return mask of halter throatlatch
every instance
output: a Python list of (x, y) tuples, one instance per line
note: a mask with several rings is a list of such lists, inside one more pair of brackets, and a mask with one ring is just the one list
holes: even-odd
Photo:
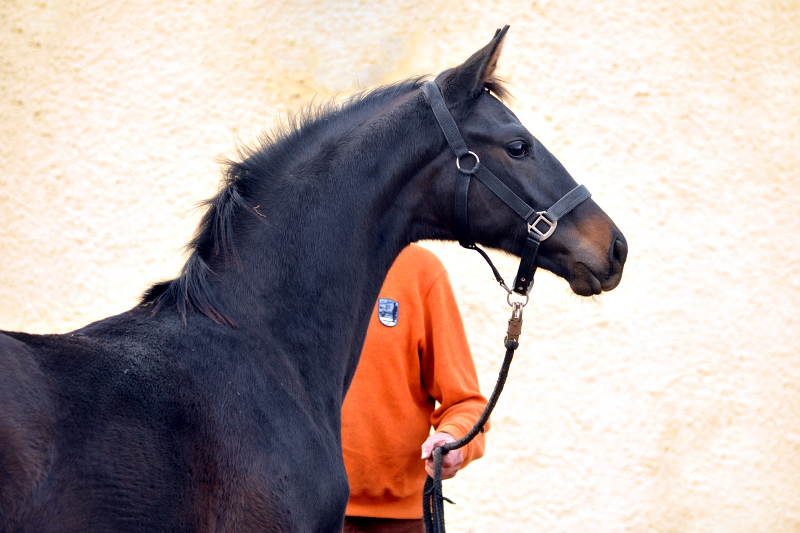
[[(432, 109), (449, 145), (455, 154), (457, 167), (459, 171), (456, 186), (454, 209), (455, 235), (462, 247), (478, 251), (489, 264), (497, 280), (509, 293), (512, 291), (524, 296), (528, 294), (533, 282), (533, 276), (536, 268), (535, 261), (539, 246), (545, 240), (550, 237), (556, 228), (558, 220), (592, 195), (584, 185), (577, 186), (545, 211), (537, 211), (525, 202), (480, 162), (479, 157), (473, 152), (469, 151), (452, 116), (449, 112), (437, 85), (431, 81), (426, 81), (422, 87), (426, 100)], [(477, 178), (527, 223), (528, 233), (513, 287), (509, 289), (486, 253), (475, 244), (469, 230), (468, 221), (468, 192), (472, 175)]]

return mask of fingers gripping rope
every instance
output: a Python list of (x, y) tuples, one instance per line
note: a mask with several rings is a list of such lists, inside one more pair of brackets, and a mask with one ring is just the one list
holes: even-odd
[[(493, 392), (487, 405), (477, 422), (469, 432), (459, 440), (446, 443), (433, 450), (434, 464), (434, 477), (427, 476), (423, 492), (423, 519), (426, 533), (445, 533), (444, 512), (443, 502), (454, 503), (442, 495), (442, 460), (444, 455), (451, 450), (461, 448), (473, 440), (478, 433), (483, 433), (485, 425), (498, 400), (504, 386), (515, 350), (519, 347), (517, 338), (507, 338), (505, 344), (506, 352), (499, 376)], [(521, 317), (519, 317), (519, 326), (521, 329)]]

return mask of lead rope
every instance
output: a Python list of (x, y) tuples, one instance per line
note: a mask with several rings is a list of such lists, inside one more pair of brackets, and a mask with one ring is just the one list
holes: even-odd
[(484, 428), (498, 400), (504, 386), (515, 350), (519, 347), (519, 337), (521, 333), (523, 308), (528, 302), (527, 296), (525, 302), (512, 302), (508, 299), (512, 309), (511, 317), (508, 322), (507, 334), (504, 340), (506, 351), (498, 379), (491, 396), (484, 410), (476, 423), (470, 431), (459, 440), (446, 443), (433, 450), (434, 466), (434, 478), (428, 476), (425, 482), (423, 493), (423, 519), (426, 533), (445, 533), (444, 508), (444, 501), (454, 503), (442, 494), (442, 464), (443, 458), (449, 451), (461, 448), (470, 442), (480, 433), (484, 433)]

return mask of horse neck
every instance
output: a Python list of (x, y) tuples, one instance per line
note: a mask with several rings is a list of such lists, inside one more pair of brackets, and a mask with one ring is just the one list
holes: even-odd
[[(318, 168), (313, 177), (294, 169), (299, 176), (284, 186), (280, 206), (273, 201), (271, 210), (257, 209), (258, 217), (248, 213), (237, 225), (239, 232), (236, 243), (239, 262), (211, 267), (218, 272), (216, 298), (241, 329), (269, 338), (265, 340), (291, 352), (291, 356), (310, 371), (346, 390), (362, 347), (367, 325), (382, 283), (397, 254), (413, 240), (448, 237), (436, 229), (444, 224), (435, 220), (443, 210), (432, 203), (434, 175), (441, 173), (439, 155), (445, 147), (432, 115), (418, 91), (413, 96), (350, 131), (339, 146), (326, 145), (304, 157)], [(260, 204), (271, 204), (267, 197)]]

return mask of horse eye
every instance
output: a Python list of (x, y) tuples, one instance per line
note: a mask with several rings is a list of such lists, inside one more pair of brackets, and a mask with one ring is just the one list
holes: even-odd
[(517, 158), (525, 156), (527, 154), (528, 150), (526, 143), (520, 140), (516, 140), (509, 144), (507, 148), (508, 153), (513, 157)]

